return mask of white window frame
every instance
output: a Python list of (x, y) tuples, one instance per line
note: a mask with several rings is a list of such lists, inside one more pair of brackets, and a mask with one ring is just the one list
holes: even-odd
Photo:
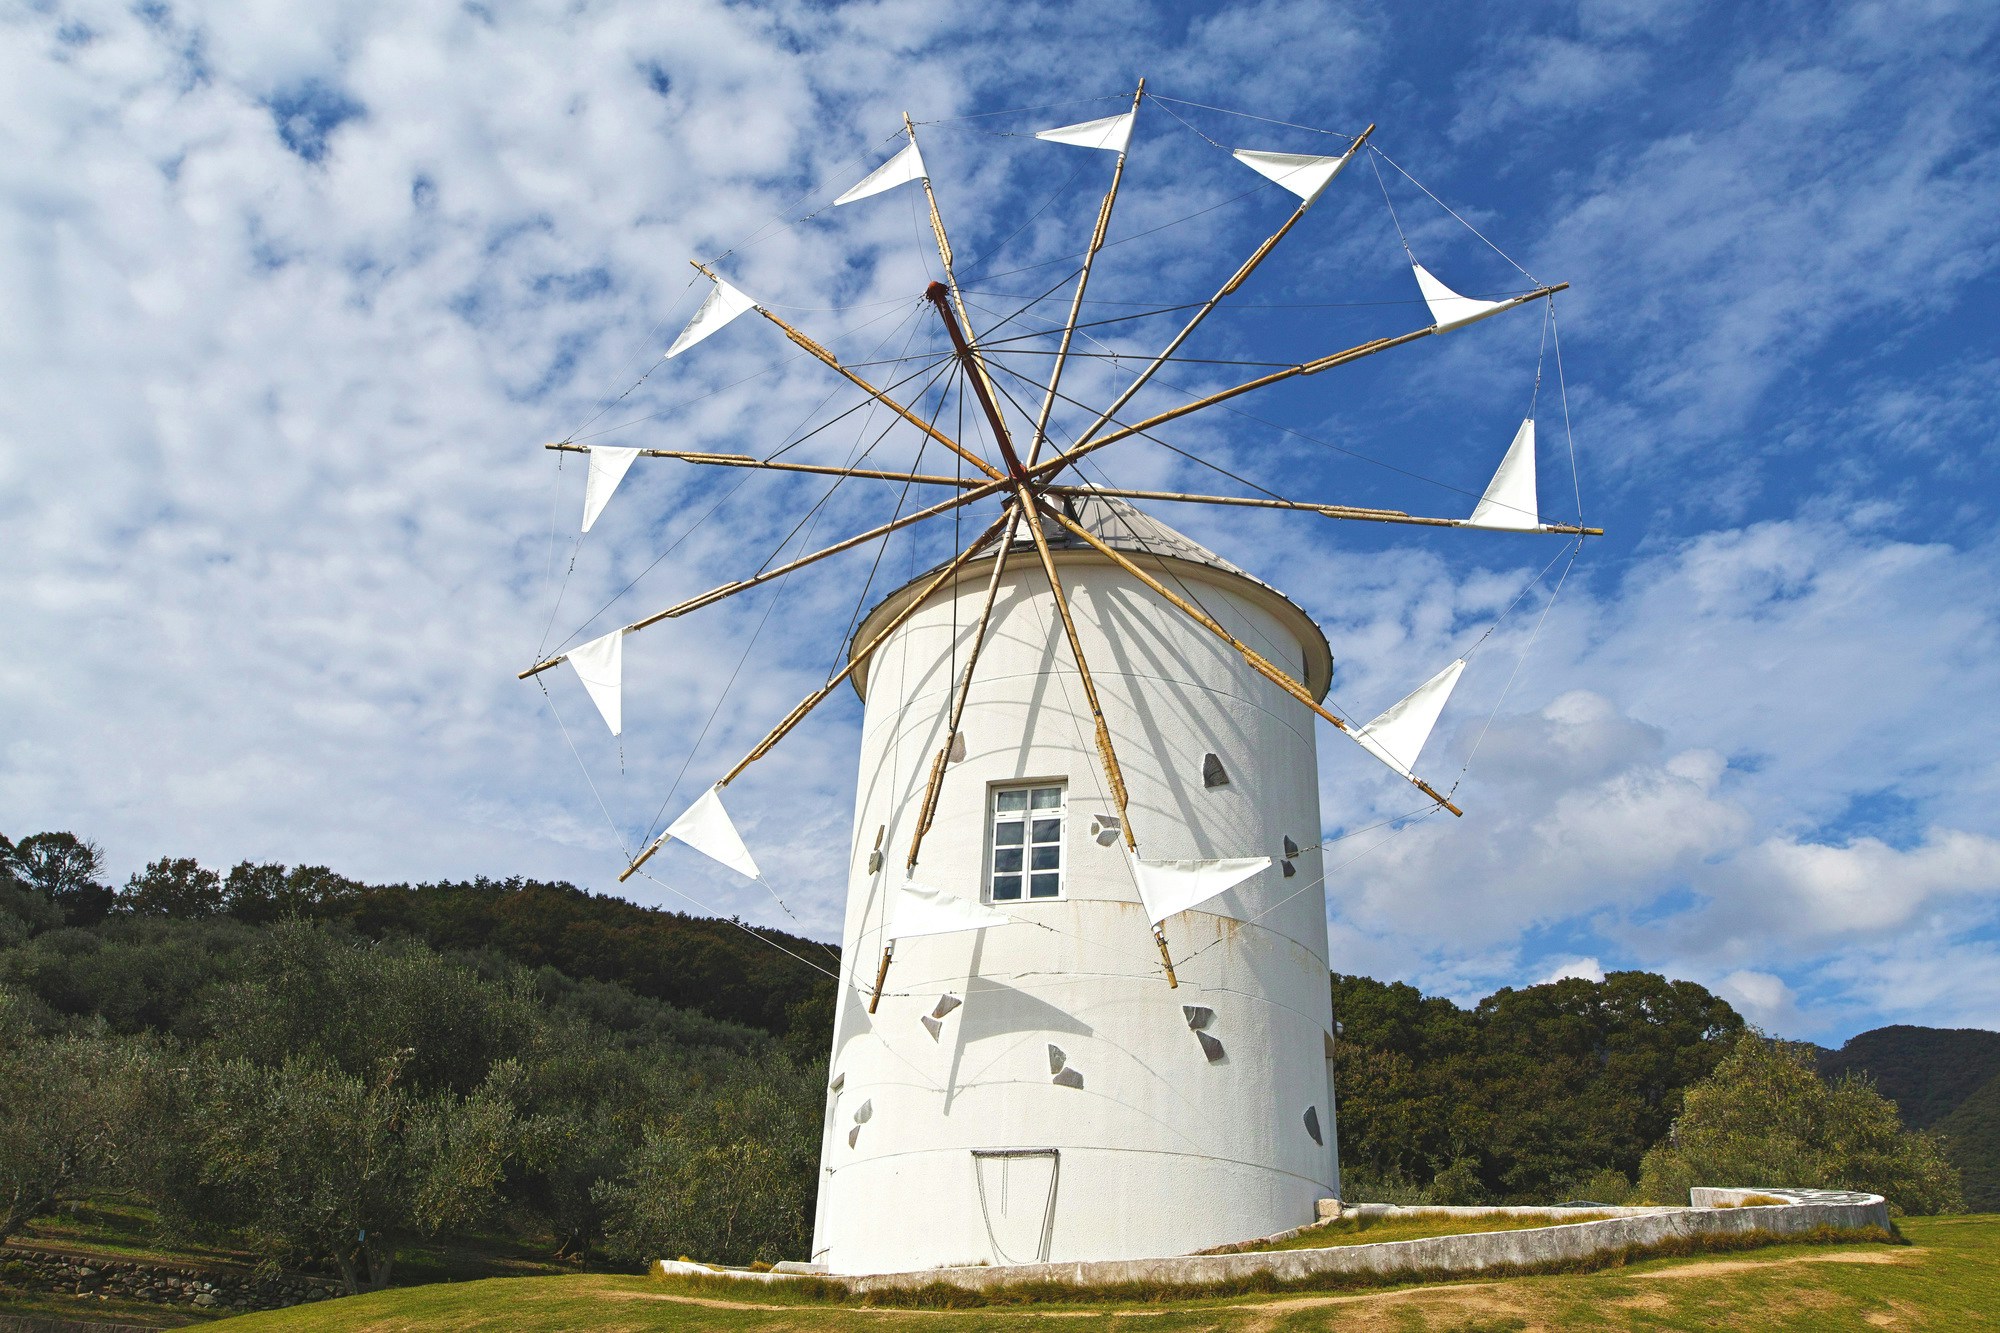
[[(1066, 897), (1067, 851), (1067, 781), (1059, 778), (991, 785), (989, 789), (983, 867), (987, 902), (999, 904), (1012, 904), (1056, 901)], [(1052, 847), (1055, 851), (1055, 892), (1035, 894), (1034, 878), (1051, 873), (1045, 868), (1037, 872), (1033, 865), (1034, 852)], [(1054, 841), (1034, 839), (1034, 824), (1048, 821), (1050, 807), (1034, 805), (1036, 797), (1054, 791), (1053, 817), (1057, 826)], [(1016, 871), (999, 869), (1002, 853), (1016, 850), (1020, 853), (1021, 869)], [(1003, 798), (1019, 794), (1027, 799), (1019, 811), (1003, 810)], [(1003, 829), (1009, 826), (1020, 829), (1020, 842), (1002, 844)], [(1019, 885), (1013, 896), (1003, 896), (1004, 881), (1018, 876)]]

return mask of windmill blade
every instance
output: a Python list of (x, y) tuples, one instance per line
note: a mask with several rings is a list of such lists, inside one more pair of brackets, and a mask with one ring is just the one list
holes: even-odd
[(1406, 779), (1417, 780), (1413, 769), (1448, 699), (1466, 666), (1466, 659), (1459, 658), (1367, 724), (1350, 733), (1359, 744)]
[(636, 448), (605, 446), (586, 446), (589, 456), (581, 531), (588, 533), (640, 451)]
[(1353, 155), (1352, 150), (1338, 157), (1295, 154), (1238, 149), (1231, 154), (1243, 164), (1300, 197), (1309, 206), (1338, 175)]
[(1113, 116), (1036, 132), (1034, 137), (1039, 140), (1121, 153), (1126, 151), (1136, 117), (1136, 110)]
[(1133, 855), (1128, 857), (1141, 899), (1154, 926), (1173, 915), (1197, 907), (1271, 866), (1271, 857), (1145, 861)]
[(925, 178), (927, 174), (918, 146), (913, 141), (854, 186), (833, 201), (835, 206), (841, 206), (867, 198), (908, 182)]
[(671, 359), (714, 334), (741, 315), (757, 307), (754, 300), (719, 277), (709, 273), (714, 286), (694, 316), (666, 352), (664, 357)]
[(1499, 467), (1465, 525), (1497, 530), (1534, 531), (1541, 528), (1538, 509), (1534, 420), (1523, 420)]
[(1413, 270), (1424, 299), (1433, 316), (1435, 332), (1443, 333), (1486, 318), (1507, 308), (1510, 302), (1492, 302), (1466, 297), (1450, 289), (1421, 265), (1413, 263)]
[(913, 883), (904, 883), (897, 891), (893, 915), (884, 937), (893, 940), (974, 930), (1011, 924), (1012, 919), (1004, 914), (942, 890)]
[(722, 803), (719, 789), (711, 787), (669, 826), (662, 841), (677, 839), (697, 851), (751, 879), (760, 879), (760, 873)]
[(626, 631), (620, 629), (572, 648), (565, 656), (614, 737), (622, 731), (622, 640)]

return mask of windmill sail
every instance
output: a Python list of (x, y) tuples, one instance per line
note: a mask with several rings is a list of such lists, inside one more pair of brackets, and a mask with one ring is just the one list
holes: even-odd
[(835, 206), (845, 205), (884, 192), (901, 184), (924, 178), (927, 173), (916, 143), (912, 141), (898, 153), (854, 186), (833, 201)]
[(695, 850), (751, 879), (760, 879), (759, 869), (741, 839), (721, 802), (718, 788), (710, 788), (667, 828), (666, 838), (679, 840)]
[(1468, 526), (1500, 530), (1531, 531), (1540, 527), (1538, 508), (1534, 420), (1530, 418), (1523, 421), (1499, 467), (1467, 522)]
[(581, 530), (587, 534), (640, 451), (636, 448), (604, 446), (591, 446), (589, 450), (584, 507)]
[(1139, 892), (1150, 922), (1156, 925), (1170, 916), (1197, 906), (1232, 888), (1271, 865), (1270, 857), (1192, 860), (1143, 861), (1132, 855), (1130, 861)]
[(1135, 119), (1136, 112), (1127, 113), (1037, 132), (1034, 137), (1041, 140), (1122, 153), (1126, 150)]
[(625, 631), (621, 629), (570, 649), (565, 656), (614, 736), (620, 734), (622, 727), (622, 641)]
[(715, 278), (713, 288), (694, 316), (664, 355), (670, 359), (712, 335), (742, 314), (757, 307), (755, 301), (720, 278)]
[(1234, 157), (1255, 171), (1297, 195), (1307, 204), (1312, 203), (1340, 172), (1348, 160), (1347, 156), (1317, 156), (1238, 149), (1233, 152)]
[(1011, 919), (1004, 914), (937, 889), (912, 883), (901, 886), (897, 894), (893, 918), (885, 933), (892, 940), (928, 935), (944, 934), (1010, 924)]
[(1445, 285), (1421, 265), (1413, 263), (1414, 273), (1423, 296), (1433, 316), (1436, 332), (1445, 332), (1491, 316), (1508, 306), (1506, 302), (1490, 302), (1462, 296)]
[(1417, 689), (1352, 734), (1362, 746), (1405, 777), (1415, 781), (1414, 766), (1466, 664), (1463, 658), (1456, 660)]

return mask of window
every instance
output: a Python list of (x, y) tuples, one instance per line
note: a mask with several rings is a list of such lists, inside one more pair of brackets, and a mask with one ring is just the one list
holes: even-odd
[(990, 898), (997, 902), (1053, 898), (1061, 895), (1064, 815), (1064, 787), (1058, 784), (993, 789), (989, 874)]

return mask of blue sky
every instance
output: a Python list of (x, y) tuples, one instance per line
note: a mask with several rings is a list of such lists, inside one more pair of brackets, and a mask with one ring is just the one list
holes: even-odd
[[(816, 211), (881, 157), (906, 108), (916, 118), (975, 303), (999, 311), (1052, 284), (1087, 235), (1109, 158), (1021, 136), (1114, 109), (1141, 73), (1164, 99), (1142, 110), (1122, 200), (1091, 291), (1098, 318), (1205, 296), (1288, 209), (1215, 145), (1311, 152), (1377, 122), (1373, 143), (1538, 279), (1572, 282), (1558, 309), (1584, 511), (1601, 526), (1528, 652), (1546, 582), (1481, 647), (1422, 767), (1462, 781), (1467, 816), (1334, 843), (1328, 883), (1335, 964), (1463, 998), (1560, 974), (1639, 966), (1703, 981), (1775, 1031), (1827, 1041), (1887, 1021), (2000, 1027), (2000, 801), (1996, 801), (1995, 294), (2000, 218), (1992, 6), (1597, 3), (1493, 7), (1264, 3), (1220, 9), (963, 5), (735, 6), (682, 4), (221, 6), (34, 3), (1, 15), (0, 525), (13, 577), (2, 581), (0, 828), (70, 828), (100, 840), (120, 876), (159, 855), (320, 862), (371, 879), (529, 873), (605, 889), (667, 795), (695, 793), (827, 672), (872, 552), (627, 641), (626, 737), (612, 742), (565, 671), (543, 691), (512, 679), (542, 643), (601, 630), (756, 566), (820, 488), (641, 461), (586, 543), (571, 542), (582, 479), (538, 447), (581, 427), (604, 443), (764, 451), (809, 419), (833, 386), (746, 321), (664, 367), (658, 354), (698, 297), (685, 259), (718, 257), (734, 282), (846, 351), (896, 341), (936, 262), (907, 190), (832, 214)], [(1184, 448), (1294, 497), (1465, 513), (1534, 394), (1542, 324), (1521, 311), (1245, 402), (1174, 437)], [(1286, 589), (1325, 624), (1338, 658), (1334, 700), (1365, 718), (1474, 643), (1559, 548), (1542, 539), (1171, 510), (1161, 516)], [(1190, 351), (1209, 359), (1295, 359), (1425, 323), (1375, 171), (1359, 159)], [(841, 695), (730, 796), (749, 840), (807, 927), (836, 929), (859, 707)], [(1385, 163), (1388, 196), (1418, 258), (1463, 291), (1519, 290), (1520, 272)], [(1407, 789), (1330, 735), (1321, 778), (1330, 835), (1408, 811)], [(680, 855), (638, 897), (788, 924), (764, 892)], [(1224, 490), (1224, 478), (1142, 444), (1100, 456), (1118, 483)], [(1546, 512), (1574, 508), (1551, 357), (1538, 399)], [(894, 493), (853, 486), (822, 508), (813, 536), (840, 536), (888, 513)], [(947, 554), (943, 523), (882, 553), (883, 582)], [(1161, 318), (1105, 327), (1104, 346), (1141, 351), (1169, 330)], [(1233, 367), (1190, 364), (1169, 377), (1179, 391), (1230, 383)], [(838, 460), (858, 438), (850, 421), (800, 452)], [(1113, 371), (1093, 361), (1073, 381), (1103, 402)], [(916, 446), (891, 435), (875, 457), (909, 462)]]

